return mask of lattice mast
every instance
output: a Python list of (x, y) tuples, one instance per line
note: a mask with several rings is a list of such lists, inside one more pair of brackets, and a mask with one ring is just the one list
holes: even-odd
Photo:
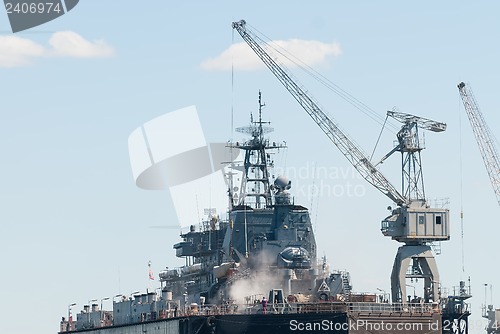
[(286, 145), (274, 142), (272, 143), (264, 136), (274, 130), (265, 124), (271, 124), (262, 120), (262, 110), (265, 105), (262, 101), (261, 93), (259, 90), (258, 104), (259, 103), (258, 118), (255, 122), (252, 114), (249, 126), (236, 128), (237, 132), (243, 133), (251, 136), (252, 138), (242, 143), (230, 144), (234, 147), (244, 151), (244, 161), (243, 165), (244, 169), (238, 196), (233, 195), (233, 200), (237, 200), (236, 205), (248, 205), (254, 208), (264, 208), (272, 205), (272, 197), (269, 168), (273, 167), (273, 163), (270, 159), (270, 155), (269, 150), (286, 148)]

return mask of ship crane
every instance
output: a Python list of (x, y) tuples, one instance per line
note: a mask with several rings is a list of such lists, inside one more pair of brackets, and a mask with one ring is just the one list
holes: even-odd
[(494, 191), (499, 205), (500, 205), (500, 156), (496, 147), (494, 144), (493, 137), (476, 101), (469, 84), (468, 86), (463, 82), (457, 85), (474, 134), (487, 171)]
[[(449, 213), (447, 209), (439, 208), (430, 208), (420, 195), (416, 200), (410, 196), (403, 196), (369, 160), (360, 149), (337, 125), (320, 107), (318, 103), (310, 96), (302, 86), (292, 79), (291, 75), (270, 56), (258, 42), (259, 38), (246, 27), (246, 22), (242, 20), (237, 22), (233, 22), (232, 26), (308, 114), (320, 128), (362, 176), (367, 181), (397, 204), (397, 208), (393, 210), (391, 215), (382, 221), (382, 234), (405, 244), (398, 249), (391, 277), (392, 302), (406, 302), (406, 278), (424, 278), (424, 297), (426, 301), (437, 300), (439, 296), (438, 286), (439, 282), (439, 276), (433, 253), (428, 243), (449, 239)], [(394, 117), (402, 117), (403, 114), (394, 113)], [(408, 270), (411, 261), (411, 268)]]

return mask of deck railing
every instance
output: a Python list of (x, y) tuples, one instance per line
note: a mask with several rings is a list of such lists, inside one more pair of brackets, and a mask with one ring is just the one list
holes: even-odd
[[(326, 302), (304, 303), (288, 303), (268, 303), (265, 309), (261, 303), (247, 304), (238, 304), (228, 303), (220, 305), (191, 305), (184, 309), (180, 308), (176, 309), (164, 310), (141, 314), (137, 321), (131, 321), (130, 324), (157, 321), (163, 319), (196, 316), (213, 316), (235, 314), (280, 314), (325, 313), (332, 313), (343, 312), (365, 314), (425, 314), (440, 313), (441, 311), (437, 303), (432, 303), (391, 303), (363, 302)], [(61, 332), (70, 332), (76, 330), (75, 322), (71, 323), (64, 319), (60, 325)], [(108, 327), (113, 325), (109, 322), (105, 323), (103, 321), (99, 327)]]

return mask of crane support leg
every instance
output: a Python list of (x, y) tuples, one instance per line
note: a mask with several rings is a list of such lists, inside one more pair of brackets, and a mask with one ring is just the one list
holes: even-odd
[[(392, 301), (397, 302), (406, 303), (407, 289), (406, 278), (424, 278), (424, 296), (425, 302), (429, 302), (430, 300), (437, 301), (439, 296), (438, 284), (439, 280), (439, 275), (435, 259), (430, 246), (426, 245), (402, 245), (398, 250), (393, 267), (391, 278), (391, 287)], [(411, 270), (407, 271), (411, 264)]]

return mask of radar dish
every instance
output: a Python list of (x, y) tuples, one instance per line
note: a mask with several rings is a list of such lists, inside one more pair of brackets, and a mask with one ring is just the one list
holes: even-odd
[(290, 183), (289, 179), (285, 176), (278, 176), (274, 182), (275, 186), (280, 189), (287, 189), (287, 188), (290, 184)]
[[(240, 127), (236, 128), (237, 133), (238, 132), (247, 134), (252, 135), (259, 135), (259, 127), (255, 126), (248, 126), (244, 127)], [(261, 127), (262, 131), (262, 134), (267, 134), (272, 132), (275, 130), (271, 127), (267, 127), (263, 126)]]

